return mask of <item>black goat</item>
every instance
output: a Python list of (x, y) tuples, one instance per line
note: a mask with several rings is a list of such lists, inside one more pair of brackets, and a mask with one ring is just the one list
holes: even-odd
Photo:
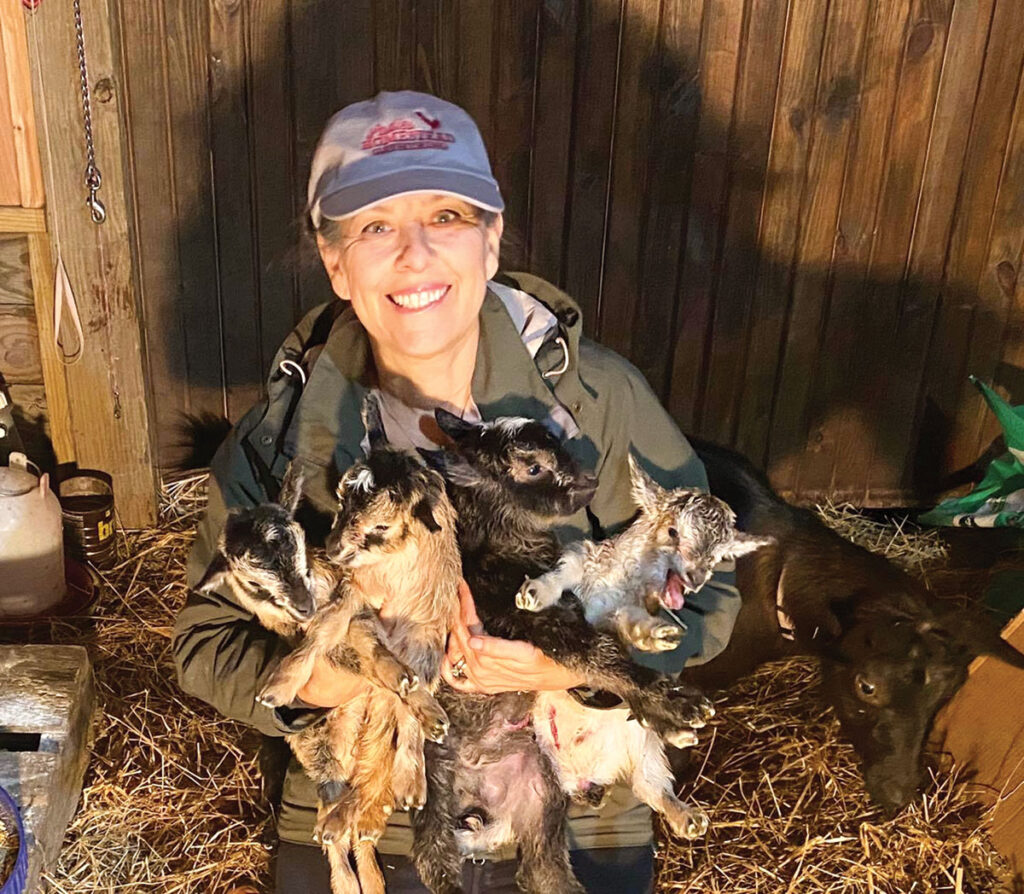
[(737, 527), (750, 533), (775, 537), (775, 543), (737, 560), (737, 581), (743, 605), (727, 649), (708, 664), (686, 669), (682, 678), (705, 688), (724, 688), (765, 661), (791, 654), (811, 654), (822, 658), (823, 690), (859, 755), (868, 792), (887, 812), (896, 812), (914, 796), (922, 781), (921, 752), (936, 712), (964, 682), (970, 660), (984, 652), (1024, 669), (1024, 657), (978, 618), (940, 606), (922, 584), (884, 558), (849, 542), (825, 526), (813, 512), (787, 504), (773, 491), (765, 476), (734, 451), (694, 439), (693, 444), (706, 468), (712, 493), (728, 502), (737, 515)]
[[(653, 731), (670, 736), (703, 724), (712, 712), (709, 703), (693, 688), (662, 679), (653, 671), (634, 665), (617, 637), (589, 627), (574, 596), (538, 613), (516, 611), (514, 597), (524, 578), (551, 569), (560, 557), (559, 542), (548, 529), (551, 519), (570, 516), (587, 504), (598, 484), (593, 475), (583, 474), (557, 439), (538, 422), (522, 419), (472, 425), (438, 409), (438, 424), (455, 442), (455, 451), (428, 456), (444, 473), (457, 514), (463, 571), (488, 634), (533, 643), (552, 659), (580, 674), (587, 686), (616, 693)], [(554, 771), (535, 739), (530, 724), (536, 698), (534, 693), (505, 693), (495, 696), (467, 695), (443, 686), (438, 695), (452, 722), (447, 742), (427, 745), (428, 795), (425, 809), (415, 815), (414, 859), (423, 880), (433, 892), (457, 892), (462, 858), (516, 841), (520, 848), (519, 886), (527, 892), (582, 892), (569, 864), (565, 825), (568, 802)]]

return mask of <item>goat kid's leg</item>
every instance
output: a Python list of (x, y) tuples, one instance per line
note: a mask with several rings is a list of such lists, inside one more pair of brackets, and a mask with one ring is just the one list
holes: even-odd
[(377, 859), (374, 843), (367, 840), (359, 840), (354, 847), (354, 851), (358, 877), (361, 894), (385, 894), (385, 881), (379, 865)]
[(689, 840), (701, 837), (706, 833), (709, 823), (707, 815), (700, 807), (686, 803), (678, 798), (673, 789), (674, 779), (666, 758), (663, 745), (658, 736), (648, 730), (643, 738), (643, 743), (634, 763), (631, 782), (634, 795), (662, 816), (676, 835)]
[[(316, 660), (345, 640), (352, 617), (351, 609), (343, 604), (330, 604), (317, 613), (308, 627), (298, 648), (283, 658), (257, 697), (258, 702), (272, 708), (291, 704), (304, 684), (309, 680)], [(352, 665), (351, 658), (334, 662), (342, 668)]]
[(419, 686), (420, 681), (417, 675), (394, 655), (385, 644), (385, 634), (376, 615), (369, 613), (363, 613), (353, 618), (349, 628), (348, 643), (358, 657), (364, 674), (384, 688), (396, 693), (404, 699)]
[(568, 548), (554, 569), (536, 578), (526, 580), (517, 593), (515, 598), (516, 606), (521, 609), (533, 612), (540, 611), (558, 603), (565, 590), (574, 590), (582, 583), (583, 573), (583, 555), (578, 549)]
[(424, 733), (417, 718), (405, 709), (399, 711), (392, 778), (392, 788), (396, 806), (402, 809), (421, 809), (426, 801), (427, 789), (424, 749)]
[(360, 883), (351, 865), (349, 844), (347, 840), (338, 840), (324, 845), (323, 850), (329, 862), (331, 894), (360, 894)]
[(644, 607), (629, 604), (618, 609), (601, 625), (601, 629), (606, 629), (619, 635), (624, 644), (633, 646), (641, 651), (654, 652), (671, 651), (677, 647), (686, 631), (685, 627), (665, 621), (661, 617), (650, 615)]
[(434, 742), (443, 742), (448, 732), (450, 724), (447, 714), (437, 699), (425, 687), (420, 687), (408, 693), (404, 700), (408, 709), (416, 719), (420, 726), (423, 736)]
[(424, 808), (412, 813), (414, 835), (413, 860), (422, 882), (434, 894), (462, 894), (461, 881), (462, 861), (455, 836), (456, 810), (454, 789), (455, 773), (455, 753), (447, 746), (439, 746), (428, 743), (425, 747), (427, 774), (427, 796)]
[(548, 894), (552, 892), (567, 892), (571, 894), (585, 894), (585, 890), (575, 876), (571, 867), (567, 839), (567, 798), (558, 786), (552, 770), (548, 769), (544, 774), (543, 802), (537, 805), (540, 809), (539, 816), (529, 808), (535, 805), (519, 805), (513, 820), (513, 830), (520, 849), (519, 864), (516, 875), (517, 885), (527, 894)]

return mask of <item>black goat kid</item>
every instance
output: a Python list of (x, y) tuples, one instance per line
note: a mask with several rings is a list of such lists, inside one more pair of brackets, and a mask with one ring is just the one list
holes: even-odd
[[(692, 687), (659, 678), (657, 674), (633, 664), (617, 637), (596, 631), (586, 623), (579, 601), (571, 596), (536, 614), (515, 609), (515, 595), (525, 577), (552, 569), (561, 554), (558, 541), (548, 529), (552, 519), (567, 518), (586, 505), (596, 489), (596, 478), (582, 473), (559, 441), (538, 422), (517, 418), (472, 426), (438, 409), (438, 424), (455, 441), (455, 450), (427, 456), (444, 473), (457, 514), (464, 576), (474, 597), (479, 615), (489, 635), (531, 642), (552, 659), (580, 674), (587, 686), (616, 693), (653, 731), (670, 736), (702, 725), (711, 714), (710, 704)], [(534, 894), (583, 891), (570, 869), (566, 837), (567, 798), (530, 728), (535, 693), (505, 693), (494, 696), (463, 694), (443, 686), (438, 695), (452, 722), (447, 742), (427, 745), (428, 793), (426, 808), (414, 817), (416, 836), (414, 855), (420, 875), (433, 892), (457, 892), (462, 859), (516, 841), (520, 847), (519, 887)]]
[(744, 602), (727, 649), (710, 663), (684, 670), (683, 678), (706, 688), (724, 688), (765, 661), (789, 654), (811, 654), (821, 657), (824, 692), (859, 755), (868, 794), (888, 812), (895, 812), (913, 798), (922, 781), (921, 752), (936, 712), (964, 682), (969, 661), (985, 652), (1018, 667), (1024, 667), (1024, 657), (978, 618), (941, 607), (923, 585), (884, 558), (853, 544), (826, 527), (813, 512), (787, 504), (772, 490), (765, 476), (740, 455), (720, 446), (692, 440), (707, 470), (711, 491), (736, 511), (738, 528), (752, 534), (771, 535), (777, 542), (737, 560), (737, 582)]

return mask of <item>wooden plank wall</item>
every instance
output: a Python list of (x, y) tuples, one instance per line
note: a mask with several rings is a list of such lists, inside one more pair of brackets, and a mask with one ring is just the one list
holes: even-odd
[(301, 312), (329, 296), (326, 282), (300, 235), (305, 173), (321, 125), (335, 109), (380, 90), (415, 88), (433, 91), (468, 108), (481, 126), (508, 203), (506, 267), (525, 266), (567, 288), (584, 306), (587, 330), (640, 366), (684, 429), (731, 444), (768, 467), (777, 486), (807, 499), (826, 495), (886, 505), (925, 496), (948, 472), (971, 461), (996, 432), (965, 376), (979, 374), (1024, 404), (1024, 200), (1024, 21), (1017, 0), (350, 0), (137, 0), (116, 7), (123, 39), (145, 318), (161, 463), (172, 461), (179, 413), (212, 410), (237, 418), (259, 394), (274, 348)]

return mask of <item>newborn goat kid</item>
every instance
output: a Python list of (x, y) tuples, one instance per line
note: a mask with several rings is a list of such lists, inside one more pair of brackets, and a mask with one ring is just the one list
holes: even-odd
[[(536, 612), (558, 603), (566, 589), (580, 597), (588, 621), (598, 628), (619, 635), (625, 644), (647, 651), (664, 651), (677, 647), (686, 628), (660, 620), (656, 614), (660, 606), (675, 610), (683, 607), (683, 590), (699, 590), (719, 562), (751, 551), (772, 541), (771, 537), (755, 537), (736, 531), (732, 512), (724, 502), (701, 491), (686, 489), (665, 490), (655, 483), (630, 455), (629, 463), (633, 495), (642, 512), (623, 533), (599, 543), (585, 541), (569, 545), (555, 569), (523, 584), (515, 600), (520, 608)], [(677, 799), (661, 736), (630, 718), (625, 708), (595, 712), (562, 693), (540, 693), (533, 715), (539, 741), (557, 770), (563, 790), (577, 798), (628, 777), (635, 795), (663, 816), (676, 834), (692, 838), (705, 833), (708, 823), (705, 813)], [(696, 737), (686, 730), (666, 738), (678, 748), (695, 743)]]
[(619, 634), (625, 644), (643, 651), (669, 651), (678, 647), (686, 625), (666, 622), (657, 616), (661, 607), (675, 612), (683, 607), (685, 592), (696, 592), (707, 582), (719, 561), (734, 559), (774, 542), (773, 538), (742, 533), (735, 528), (735, 514), (723, 500), (698, 490), (681, 488), (666, 490), (656, 483), (630, 455), (628, 459), (634, 500), (640, 506), (640, 516), (618, 536), (600, 542), (582, 541), (568, 546), (554, 570), (524, 583), (516, 597), (517, 607), (535, 612), (556, 604), (569, 589), (582, 601), (587, 620), (599, 629)]
[[(569, 518), (590, 501), (597, 483), (593, 475), (582, 474), (562, 444), (537, 421), (510, 418), (474, 426), (438, 409), (437, 422), (455, 443), (455, 450), (429, 457), (444, 470), (458, 514), (464, 573), (485, 628), (490, 635), (531, 642), (553, 660), (576, 672), (587, 686), (616, 693), (640, 717), (664, 734), (692, 736), (691, 728), (702, 726), (713, 711), (697, 690), (660, 679), (656, 673), (633, 664), (619, 640), (587, 625), (578, 601), (572, 597), (538, 614), (519, 612), (514, 607), (515, 591), (525, 575), (536, 575), (553, 567), (561, 550), (549, 526), (554, 518)], [(415, 864), (432, 892), (457, 892), (462, 858), (491, 852), (514, 840), (520, 847), (517, 882), (523, 890), (537, 894), (583, 891), (570, 868), (566, 838), (567, 799), (550, 761), (539, 747), (534, 731), (536, 692), (510, 692), (492, 696), (464, 694), (443, 686), (439, 694), (453, 723), (445, 746), (427, 748), (429, 793), (425, 809), (415, 816)]]
[(333, 750), (349, 756), (341, 784), (319, 790), (322, 800), (333, 802), (318, 824), (332, 867), (332, 884), (337, 892), (353, 890), (346, 849), (353, 844), (363, 892), (384, 890), (373, 851), (397, 800), (402, 807), (421, 807), (427, 794), (422, 748), (424, 736), (439, 742), (447, 733), (448, 719), (432, 694), (437, 686), (445, 638), (458, 610), (457, 587), (460, 575), (454, 512), (445, 494), (442, 478), (410, 455), (384, 445), (375, 404), (369, 404), (365, 415), (373, 449), (368, 457), (345, 473), (338, 487), (340, 512), (327, 542), (327, 559), (339, 565), (338, 597), (316, 615), (298, 649), (283, 660), (259, 698), (269, 706), (291, 703), (320, 656), (339, 667), (363, 671), (386, 688), (366, 691), (331, 712)]

